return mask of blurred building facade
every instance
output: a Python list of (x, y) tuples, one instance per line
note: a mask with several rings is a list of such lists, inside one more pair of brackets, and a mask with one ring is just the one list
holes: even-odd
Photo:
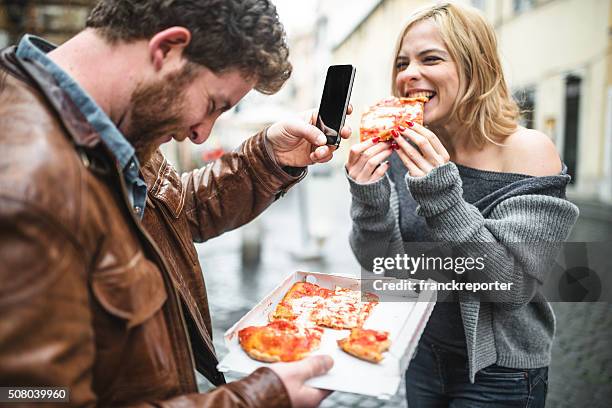
[[(573, 196), (612, 203), (612, 64), (610, 31), (612, 27), (612, 0), (459, 0), (479, 8), (496, 29), (500, 51), (508, 81), (525, 111), (524, 120), (526, 125), (542, 131), (552, 138), (574, 178), (570, 192)], [(223, 147), (229, 149), (257, 130), (293, 112), (317, 107), (327, 65), (331, 63), (350, 63), (358, 67), (352, 98), (355, 112), (346, 122), (358, 130), (360, 115), (367, 106), (390, 93), (390, 76), (393, 49), (405, 20), (414, 9), (432, 2), (425, 0), (352, 0), (350, 14), (346, 9), (347, 2), (341, 0), (313, 1), (308, 9), (307, 23), (290, 33), (291, 58), (295, 71), (283, 90), (276, 96), (249, 95), (237, 109), (221, 117), (210, 142), (206, 146), (193, 148), (189, 142), (178, 145), (171, 143), (164, 146), (165, 153), (183, 169), (197, 165), (203, 149)], [(82, 29), (87, 15), (96, 0), (0, 0), (0, 47), (16, 42), (24, 32), (40, 35), (58, 45)], [(343, 143), (339, 157), (345, 157), (349, 143)], [(334, 164), (339, 167), (344, 160), (335, 160)]]
[(0, 47), (16, 43), (23, 33), (29, 33), (43, 37), (56, 44), (62, 43), (82, 29), (88, 14), (96, 0), (1, 0), (0, 5)]
[[(569, 193), (578, 197), (612, 203), (612, 67), (610, 33), (612, 22), (612, 9), (610, 0), (475, 0), (458, 2), (478, 7), (493, 25), (497, 33), (500, 52), (509, 84), (525, 112), (523, 120), (525, 125), (540, 130), (552, 138), (574, 179)], [(358, 111), (349, 122), (356, 128), (362, 110), (378, 99), (389, 94), (393, 51), (404, 22), (413, 10), (432, 1), (380, 0), (372, 7), (371, 11), (342, 39), (332, 48), (333, 63), (354, 63), (358, 71), (352, 101)]]

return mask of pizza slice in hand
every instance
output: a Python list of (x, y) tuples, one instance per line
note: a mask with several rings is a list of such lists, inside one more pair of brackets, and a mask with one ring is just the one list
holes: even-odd
[(375, 137), (379, 137), (383, 142), (392, 138), (391, 130), (399, 125), (405, 126), (405, 122), (415, 122), (423, 125), (423, 116), (424, 104), (430, 99), (421, 96), (412, 98), (400, 98), (392, 97), (384, 99), (371, 107), (362, 115), (360, 129), (360, 142)]
[(358, 358), (374, 363), (378, 363), (384, 359), (382, 353), (388, 350), (390, 346), (389, 333), (385, 331), (380, 331), (360, 328), (356, 328), (351, 330), (349, 337), (337, 341), (340, 348), (344, 351)]

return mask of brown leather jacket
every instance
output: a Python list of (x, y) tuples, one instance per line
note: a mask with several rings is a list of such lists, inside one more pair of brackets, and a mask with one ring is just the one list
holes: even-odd
[(12, 48), (0, 52), (0, 386), (63, 386), (69, 388), (71, 406), (147, 406), (264, 407), (289, 406), (289, 398), (281, 381), (270, 369), (260, 369), (245, 379), (222, 386), (207, 394), (198, 394), (194, 374), (195, 366), (217, 385), (225, 382), (216, 368), (205, 288), (192, 240), (201, 241), (250, 221), (296, 181), (275, 165), (266, 151), (262, 133), (246, 141), (239, 149), (203, 169), (184, 175), (182, 181), (159, 154), (143, 171), (150, 188), (144, 222), (140, 222), (131, 211), (120, 170), (95, 131), (50, 76), (35, 63), (17, 61)]

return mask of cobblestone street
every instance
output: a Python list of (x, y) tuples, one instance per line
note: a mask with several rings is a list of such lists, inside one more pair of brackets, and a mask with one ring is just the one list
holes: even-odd
[[(360, 269), (351, 252), (347, 239), (350, 227), (348, 186), (342, 173), (330, 177), (311, 177), (305, 191), (293, 190), (270, 208), (257, 220), (246, 228), (230, 232), (197, 247), (205, 276), (213, 320), (214, 342), (218, 354), (221, 359), (227, 351), (223, 343), (223, 333), (237, 321), (285, 277), (296, 270), (317, 271), (331, 273), (359, 274)], [(549, 394), (547, 406), (556, 408), (588, 406), (592, 408), (607, 407), (612, 397), (612, 307), (608, 304), (580, 304), (554, 304), (558, 328), (549, 377)], [(320, 261), (302, 261), (293, 256), (304, 252), (299, 221), (299, 198), (307, 196), (312, 228), (315, 235), (328, 235), (323, 247), (324, 258)], [(322, 407), (406, 407), (404, 386), (402, 382), (397, 395), (388, 401), (351, 394), (336, 392), (323, 402)], [(259, 236), (263, 245), (261, 261), (258, 267), (243, 267), (241, 256), (242, 241), (245, 236)], [(577, 225), (574, 234), (576, 240), (592, 235), (610, 240), (611, 223), (607, 225), (586, 218)], [(202, 391), (210, 387), (202, 376), (200, 383)]]

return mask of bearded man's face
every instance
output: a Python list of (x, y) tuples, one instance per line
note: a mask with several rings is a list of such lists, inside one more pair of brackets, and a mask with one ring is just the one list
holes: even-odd
[(129, 126), (126, 132), (126, 137), (131, 143), (135, 149), (139, 162), (143, 165), (148, 161), (163, 142), (170, 141), (173, 137), (177, 140), (183, 140), (189, 136), (190, 131), (185, 112), (187, 111), (186, 90), (195, 75), (195, 67), (188, 65), (179, 72), (168, 75), (163, 79), (152, 83), (140, 84), (132, 94)]
[(230, 70), (219, 73), (214, 73), (206, 68), (192, 63), (187, 63), (183, 69), (167, 75), (158, 81), (140, 84), (132, 94), (130, 111), (127, 116), (125, 135), (135, 149), (141, 165), (146, 164), (160, 145), (173, 139), (180, 141), (190, 138), (195, 144), (201, 144), (207, 139), (217, 118), (241, 99), (255, 86), (255, 80), (236, 70)]

